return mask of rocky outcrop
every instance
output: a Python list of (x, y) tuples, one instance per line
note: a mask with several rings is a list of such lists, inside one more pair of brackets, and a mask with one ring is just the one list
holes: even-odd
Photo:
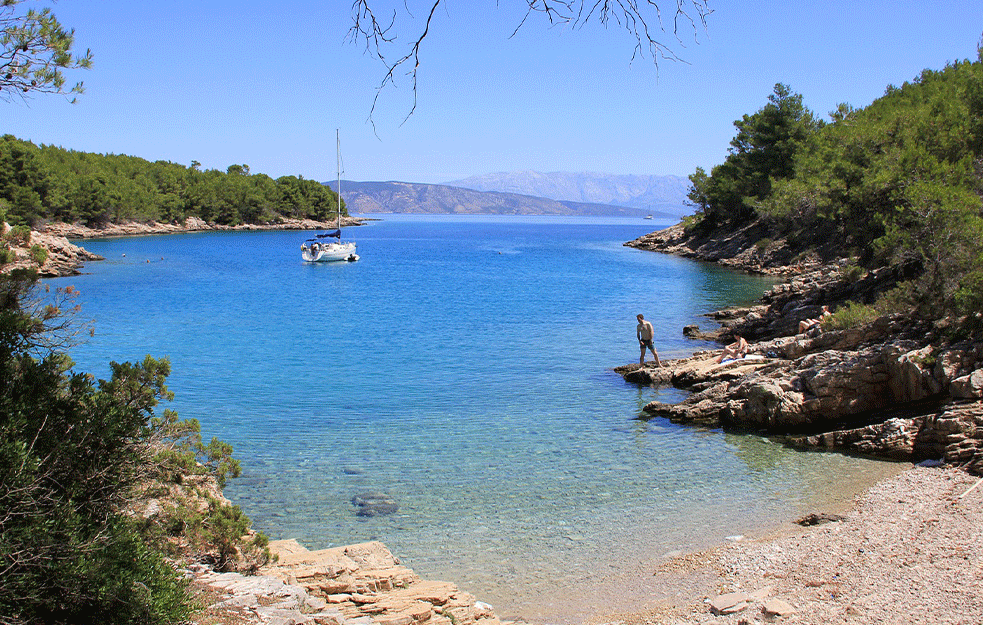
[[(14, 261), (0, 265), (0, 273), (8, 273), (17, 269), (36, 269), (42, 277), (52, 277), (78, 275), (85, 261), (103, 260), (101, 257), (71, 243), (63, 236), (47, 233), (31, 232), (29, 239), (25, 244), (15, 240), (6, 242), (14, 256)], [(35, 244), (46, 251), (45, 261), (40, 265), (30, 250)], [(9, 224), (0, 224), (0, 235), (7, 233), (10, 229)]]
[(923, 410), (926, 402), (944, 403), (956, 399), (980, 399), (983, 395), (983, 343), (968, 343), (942, 347), (924, 346), (906, 338), (887, 338), (883, 342), (863, 343), (864, 337), (883, 337), (891, 322), (883, 319), (872, 325), (882, 326), (882, 330), (867, 328), (827, 333), (811, 339), (801, 335), (754, 345), (750, 357), (720, 364), (715, 361), (720, 352), (702, 352), (685, 359), (669, 361), (662, 367), (632, 365), (617, 369), (628, 381), (646, 384), (669, 385), (695, 392), (677, 405), (653, 402), (643, 408), (648, 417), (660, 416), (678, 422), (782, 434), (799, 431), (822, 430), (853, 421), (876, 420), (884, 410)]
[(491, 606), (460, 590), (452, 583), (425, 580), (401, 563), (381, 542), (371, 542), (311, 552), (294, 540), (270, 542), (270, 550), (279, 557), (276, 562), (263, 568), (258, 576), (221, 575), (200, 568), (195, 572), (200, 583), (228, 595), (209, 609), (216, 614), (234, 612), (249, 622), (264, 623), (315, 623), (331, 625), (412, 625), (417, 622), (432, 625), (498, 625), (500, 621)]
[(983, 402), (973, 401), (947, 404), (930, 414), (907, 418), (894, 417), (882, 422), (859, 428), (833, 431), (811, 436), (791, 437), (787, 441), (791, 446), (835, 449), (882, 457), (916, 461), (927, 459), (939, 459), (947, 464), (964, 467), (969, 472), (983, 475)]
[[(720, 311), (708, 315), (722, 326), (718, 332), (704, 332), (693, 326), (683, 329), (686, 337), (727, 339), (737, 334), (753, 341), (749, 358), (717, 364), (718, 351), (700, 352), (691, 357), (664, 363), (664, 367), (630, 365), (616, 369), (629, 381), (642, 384), (671, 385), (694, 393), (675, 405), (655, 401), (645, 406), (642, 418), (666, 417), (674, 422), (754, 431), (787, 437), (788, 444), (836, 449), (900, 459), (942, 458), (974, 468), (978, 463), (981, 446), (975, 421), (960, 402), (978, 406), (983, 398), (983, 343), (950, 343), (948, 329), (898, 315), (886, 316), (846, 330), (797, 333), (799, 320), (817, 317), (821, 305), (855, 301), (870, 301), (908, 275), (905, 267), (869, 272), (852, 282), (847, 279), (846, 262), (833, 262), (799, 271), (799, 267), (786, 268), (789, 280), (770, 289), (756, 306)], [(680, 227), (642, 237), (658, 250), (674, 252), (673, 240), (690, 251), (684, 255), (709, 256), (708, 247), (696, 255)], [(734, 254), (729, 242), (719, 241), (712, 243), (721, 254)], [(752, 237), (746, 232), (733, 235), (746, 242)]]
[[(722, 231), (688, 231), (684, 223), (678, 224), (664, 230), (648, 234), (625, 244), (626, 246), (718, 263), (722, 265), (758, 272), (785, 275), (793, 264), (792, 252), (785, 243), (772, 232), (768, 225), (761, 221), (753, 221), (739, 228)], [(795, 266), (796, 270), (804, 270), (820, 263), (819, 258), (815, 256), (799, 260)]]

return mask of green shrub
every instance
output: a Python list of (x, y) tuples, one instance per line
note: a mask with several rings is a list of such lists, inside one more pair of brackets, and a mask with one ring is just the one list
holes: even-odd
[(154, 538), (176, 558), (189, 553), (213, 558), (215, 567), (220, 570), (252, 571), (269, 562), (273, 557), (268, 548), (269, 540), (264, 534), (250, 531), (250, 521), (240, 507), (214, 497), (205, 489), (191, 486), (181, 491), (185, 494), (167, 499), (160, 512), (152, 520), (145, 523), (144, 534)]
[[(166, 559), (164, 546), (150, 530), (151, 524), (127, 513), (139, 490), (160, 467), (152, 452), (163, 439), (154, 410), (160, 401), (173, 397), (164, 384), (170, 369), (168, 361), (146, 357), (142, 363), (110, 363), (111, 379), (95, 381), (94, 375), (74, 372), (68, 355), (49, 347), (64, 344), (70, 331), (61, 316), (74, 289), (57, 289), (62, 297), (49, 305), (37, 286), (36, 272), (16, 272), (0, 278), (0, 427), (0, 622), (4, 625), (132, 624), (162, 625), (185, 621), (195, 609), (186, 582)], [(201, 530), (227, 554), (234, 553), (249, 522), (238, 508), (216, 501), (200, 517)], [(215, 442), (201, 447), (207, 471), (228, 476), (239, 473), (228, 446)], [(170, 433), (180, 433), (176, 442), (189, 441), (194, 456), (197, 424), (184, 424), (166, 410)], [(167, 489), (152, 488), (156, 495)]]
[(919, 293), (918, 284), (914, 282), (904, 282), (898, 284), (895, 288), (882, 294), (875, 303), (875, 307), (882, 314), (909, 313), (917, 303)]
[(878, 318), (881, 314), (876, 307), (862, 304), (855, 302), (848, 302), (834, 313), (822, 321), (822, 328), (832, 330), (841, 330), (859, 326), (869, 323)]
[(182, 479), (184, 475), (201, 475), (210, 474), (214, 476), (220, 488), (225, 486), (228, 477), (238, 477), (241, 472), (240, 462), (232, 457), (233, 450), (232, 446), (215, 438), (207, 445), (203, 443), (200, 432), (200, 423), (194, 419), (180, 420), (176, 412), (169, 410), (165, 410), (162, 417), (152, 419), (151, 424), (152, 431), (150, 436), (154, 443), (154, 461), (158, 478), (174, 481)]
[(956, 313), (962, 315), (967, 315), (978, 314), (983, 308), (983, 270), (978, 269), (974, 269), (963, 276), (959, 283), (958, 287), (953, 295), (953, 302)]
[(32, 260), (40, 266), (44, 265), (47, 259), (49, 254), (47, 249), (37, 244), (31, 246), (29, 252)]
[(683, 217), (680, 221), (686, 233), (690, 234), (702, 223), (702, 215), (698, 214), (691, 214)]
[(855, 282), (861, 279), (867, 273), (865, 269), (852, 262), (843, 267), (841, 270), (841, 277), (844, 281), (851, 282)]
[(12, 262), (16, 259), (16, 255), (13, 250), (11, 250), (7, 247), (6, 243), (0, 242), (0, 265), (8, 264)]
[(768, 247), (774, 242), (769, 238), (763, 238), (755, 243), (756, 250), (757, 248), (758, 253), (762, 253), (766, 251)]
[(4, 239), (9, 242), (20, 247), (25, 247), (30, 243), (31, 237), (31, 231), (29, 227), (25, 225), (21, 225), (17, 226), (14, 226), (2, 236)]
[(922, 369), (930, 370), (934, 368), (938, 362), (937, 356), (934, 352), (924, 356), (914, 355), (909, 358), (914, 362), (920, 365)]

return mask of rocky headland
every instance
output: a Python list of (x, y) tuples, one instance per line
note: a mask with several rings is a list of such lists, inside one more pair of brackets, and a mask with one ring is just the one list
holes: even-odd
[(887, 315), (842, 330), (817, 325), (800, 334), (799, 321), (817, 318), (824, 304), (834, 310), (848, 302), (869, 302), (905, 278), (903, 270), (888, 268), (860, 273), (845, 259), (822, 259), (818, 254), (784, 265), (792, 256), (775, 243), (770, 250), (749, 243), (758, 235), (741, 231), (728, 238), (690, 239), (680, 225), (628, 243), (635, 247), (717, 262), (741, 269), (784, 276), (789, 280), (769, 290), (757, 305), (709, 314), (721, 326), (707, 333), (693, 327), (683, 329), (686, 335), (728, 341), (739, 335), (751, 342), (747, 357), (718, 363), (719, 350), (699, 352), (690, 357), (663, 362), (663, 367), (631, 365), (616, 368), (627, 380), (642, 384), (670, 385), (693, 393), (679, 404), (651, 403), (644, 407), (645, 418), (665, 417), (675, 422), (761, 433), (778, 437), (788, 445), (839, 450), (907, 461), (934, 459), (980, 474), (983, 467), (983, 343), (970, 339), (957, 340), (952, 321), (920, 321), (901, 314)]
[(709, 313), (717, 326), (707, 331), (695, 326), (682, 329), (685, 336), (728, 342), (740, 336), (751, 342), (746, 357), (719, 361), (723, 350), (707, 350), (657, 366), (632, 364), (616, 368), (626, 380), (645, 385), (670, 385), (693, 393), (680, 403), (650, 402), (639, 419), (667, 418), (673, 422), (764, 434), (793, 447), (839, 451), (918, 464), (860, 494), (845, 516), (820, 514), (799, 519), (805, 530), (782, 529), (777, 537), (742, 542), (666, 561), (654, 570), (666, 592), (662, 605), (617, 617), (622, 624), (707, 623), (746, 625), (757, 623), (966, 623), (983, 621), (978, 551), (983, 504), (983, 466), (983, 343), (958, 329), (959, 320), (920, 321), (901, 314), (885, 315), (839, 330), (826, 323), (800, 331), (799, 321), (817, 318), (824, 305), (833, 310), (850, 302), (870, 303), (909, 276), (906, 267), (860, 271), (847, 259), (837, 257), (835, 246), (794, 255), (784, 243), (763, 238), (771, 233), (758, 222), (727, 233), (692, 234), (681, 225), (644, 236), (625, 245), (786, 278), (752, 306)]
[[(104, 259), (68, 241), (110, 237), (159, 235), (209, 231), (294, 230), (310, 230), (335, 229), (337, 222), (323, 222), (306, 219), (284, 219), (266, 224), (246, 224), (232, 226), (210, 223), (194, 217), (190, 217), (181, 222), (165, 223), (128, 222), (120, 224), (110, 224), (97, 228), (77, 224), (55, 223), (45, 224), (32, 231), (27, 241), (13, 240), (5, 242), (15, 257), (12, 262), (0, 265), (0, 273), (7, 273), (16, 269), (35, 269), (43, 277), (57, 277), (78, 275), (85, 262)], [(31, 246), (38, 246), (46, 251), (44, 262), (39, 263), (36, 256), (31, 253)], [(342, 217), (342, 227), (361, 225), (365, 221), (349, 217)], [(0, 224), (0, 237), (11, 230), (9, 224)]]

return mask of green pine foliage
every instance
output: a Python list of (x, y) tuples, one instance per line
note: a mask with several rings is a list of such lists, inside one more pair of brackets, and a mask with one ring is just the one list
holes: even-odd
[[(884, 95), (863, 110), (844, 104), (831, 114), (831, 123), (818, 124), (800, 107), (801, 98), (776, 90), (765, 109), (736, 123), (739, 130), (728, 159), (708, 175), (700, 169), (692, 175), (690, 198), (700, 211), (698, 226), (765, 220), (797, 253), (820, 247), (835, 248), (841, 257), (856, 256), (863, 267), (904, 266), (918, 277), (907, 287), (908, 303), (921, 316), (934, 318), (948, 314), (965, 315), (983, 310), (983, 136), (983, 49), (977, 60), (952, 63), (941, 70), (925, 70), (914, 80), (899, 87), (888, 87)], [(739, 148), (750, 125), (756, 127), (758, 134), (779, 140), (759, 142), (761, 153), (753, 160), (744, 156), (755, 152)], [(765, 114), (769, 108), (790, 100), (789, 115)]]
[(157, 522), (132, 513), (153, 486), (168, 493), (167, 484), (207, 474), (220, 480), (240, 474), (238, 462), (231, 458), (231, 447), (218, 441), (203, 444), (197, 421), (180, 421), (172, 410), (156, 416), (157, 404), (173, 397), (164, 384), (171, 365), (149, 356), (141, 363), (110, 363), (111, 375), (107, 381), (74, 371), (66, 350), (81, 329), (70, 320), (76, 293), (71, 287), (44, 291), (34, 275), (22, 271), (0, 276), (0, 624), (159, 624), (185, 622), (195, 608), (186, 583), (166, 557), (182, 555), (174, 544), (191, 544), (198, 553), (216, 553), (220, 563), (251, 555), (259, 563), (270, 556), (262, 534), (242, 540), (250, 525), (240, 509), (212, 495), (206, 511), (195, 500), (168, 506), (170, 518), (185, 518), (183, 525), (163, 534)]
[(73, 52), (74, 31), (62, 27), (49, 8), (36, 9), (19, 7), (26, 0), (1, 0), (0, 5), (0, 95), (0, 100), (8, 100), (12, 97), (32, 93), (58, 93), (71, 97), (71, 101), (75, 102), (74, 95), (85, 92), (81, 82), (67, 89), (64, 70), (87, 69), (91, 68), (91, 54), (88, 50), (80, 55)]
[[(293, 176), (284, 176), (275, 180), (264, 174), (251, 174), (247, 165), (232, 165), (224, 172), (213, 170), (201, 171), (196, 163), (189, 167), (165, 161), (152, 162), (133, 156), (92, 154), (50, 146), (41, 146), (6, 135), (0, 138), (0, 204), (11, 224), (33, 225), (46, 220), (95, 226), (129, 221), (150, 222), (177, 222), (192, 216), (221, 225), (273, 223), (284, 218), (328, 220), (337, 215), (338, 199), (334, 191), (315, 181)], [(343, 201), (342, 214), (348, 214)]]
[(746, 115), (733, 123), (738, 131), (731, 143), (728, 156), (723, 164), (714, 167), (709, 177), (701, 167), (690, 177), (692, 185), (688, 198), (702, 211), (702, 227), (710, 227), (726, 223), (745, 222), (754, 216), (756, 202), (769, 196), (776, 181), (785, 180), (794, 174), (794, 156), (822, 125), (803, 104), (801, 95), (792, 93), (789, 87), (783, 84), (777, 84), (768, 99), (768, 104), (752, 115)]

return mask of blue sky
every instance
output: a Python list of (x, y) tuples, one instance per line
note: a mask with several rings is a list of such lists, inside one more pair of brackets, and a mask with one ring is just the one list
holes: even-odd
[[(416, 113), (403, 123), (413, 103), (408, 79), (381, 93), (373, 127), (366, 121), (385, 69), (360, 46), (344, 41), (351, 22), (351, 0), (174, 0), (159, 2), (62, 0), (52, 6), (61, 23), (76, 30), (76, 47), (94, 52), (93, 69), (69, 75), (69, 83), (83, 79), (87, 90), (74, 106), (56, 95), (0, 104), (0, 131), (28, 140), (90, 152), (124, 154), (220, 169), (237, 162), (274, 177), (291, 174), (319, 180), (335, 179), (335, 128), (340, 128), (346, 179), (441, 182), (489, 172), (526, 170), (689, 175), (698, 165), (707, 169), (722, 161), (734, 132), (733, 121), (762, 107), (777, 81), (789, 84), (812, 110), (824, 117), (842, 101), (861, 107), (882, 95), (886, 86), (911, 80), (925, 68), (937, 69), (954, 60), (974, 59), (983, 29), (983, 10), (978, 1), (713, 1), (706, 31), (683, 31), (681, 44), (668, 34), (665, 39), (687, 63), (632, 58), (633, 40), (619, 27), (550, 28), (541, 18), (529, 20), (515, 37), (509, 38), (522, 16), (523, 0), (444, 0), (422, 50)], [(405, 0), (418, 19), (406, 19), (402, 0), (372, 0), (381, 15), (399, 9), (398, 34), (405, 40), (417, 31), (430, 0)]]

